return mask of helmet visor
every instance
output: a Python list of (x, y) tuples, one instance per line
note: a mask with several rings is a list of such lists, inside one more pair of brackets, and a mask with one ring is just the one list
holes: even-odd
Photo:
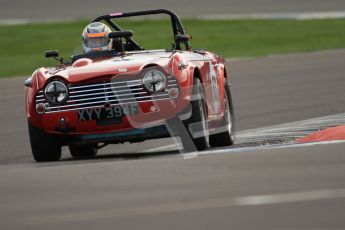
[(85, 47), (86, 45), (89, 48), (100, 48), (108, 46), (109, 42), (109, 38), (107, 37), (90, 37), (86, 39)]

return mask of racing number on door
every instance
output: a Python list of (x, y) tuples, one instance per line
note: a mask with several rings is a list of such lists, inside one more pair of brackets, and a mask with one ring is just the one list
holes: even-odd
[(217, 80), (217, 75), (215, 70), (215, 66), (210, 62), (209, 63), (209, 70), (210, 70), (209, 74), (211, 81), (212, 90), (213, 100), (213, 108), (215, 113), (219, 113), (220, 111), (220, 103), (219, 90)]

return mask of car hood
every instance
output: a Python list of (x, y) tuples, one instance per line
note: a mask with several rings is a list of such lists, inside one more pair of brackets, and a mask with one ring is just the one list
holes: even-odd
[(134, 73), (140, 70), (146, 66), (154, 64), (166, 67), (170, 59), (171, 53), (166, 52), (162, 51), (163, 52), (154, 52), (130, 53), (123, 57), (116, 57), (104, 60), (97, 61), (93, 61), (90, 59), (80, 59), (73, 63), (73, 65), (65, 68), (66, 69), (58, 69), (52, 70), (47, 73), (47, 77), (60, 76), (66, 79), (69, 83), (84, 81), (98, 76), (113, 75)]

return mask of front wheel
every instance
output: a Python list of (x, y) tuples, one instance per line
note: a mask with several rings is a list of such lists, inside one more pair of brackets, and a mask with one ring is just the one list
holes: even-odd
[(58, 161), (61, 157), (61, 146), (57, 141), (53, 135), (46, 133), (38, 128), (35, 127), (28, 122), (29, 135), (33, 157), (37, 162), (41, 162)]
[(190, 146), (190, 142), (183, 140), (182, 141), (183, 146), (186, 151), (193, 151), (196, 147), (196, 150), (200, 151), (206, 149), (208, 146), (207, 120), (207, 112), (206, 105), (204, 99), (204, 92), (201, 83), (199, 79), (195, 77), (193, 86), (192, 95), (193, 99), (190, 103), (191, 111), (191, 116), (188, 120), (184, 121), (184, 125), (191, 139), (194, 146)]
[(225, 106), (224, 116), (222, 121), (220, 127), (218, 127), (215, 134), (210, 135), (210, 146), (215, 147), (220, 147), (233, 145), (235, 141), (235, 123), (234, 108), (231, 95), (230, 89), (227, 83), (227, 81), (225, 81), (225, 86), (224, 84), (225, 90), (225, 95), (224, 100)]

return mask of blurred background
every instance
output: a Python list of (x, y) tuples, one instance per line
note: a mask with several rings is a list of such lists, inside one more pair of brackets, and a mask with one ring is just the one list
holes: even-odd
[(121, 12), (159, 8), (167, 8), (172, 10), (182, 16), (189, 17), (193, 17), (205, 15), (234, 14), (269, 13), (325, 12), (345, 10), (345, 1), (341, 0), (247, 0), (215, 0), (211, 1), (201, 0), (190, 0), (187, 2), (183, 0), (176, 0), (172, 1), (166, 0), (149, 0), (145, 1), (139, 0), (115, 1), (109, 0), (96, 1), (94, 0), (74, 1), (62, 0), (58, 1), (44, 0), (32, 0), (28, 1), (18, 0), (1, 0), (0, 18), (4, 19), (15, 18), (33, 18), (38, 19), (42, 18), (51, 19), (70, 19), (91, 18), (97, 15), (106, 14), (110, 12)]
[[(57, 1), (35, 0), (28, 1), (12, 0), (0, 0), (0, 60), (3, 64), (0, 68), (0, 77), (19, 76), (28, 75), (35, 69), (41, 66), (53, 65), (55, 61), (43, 59), (43, 54), (45, 50), (57, 49), (64, 58), (69, 58), (77, 47), (81, 46), (81, 33), (84, 27), (93, 19), (100, 15), (116, 12), (127, 12), (131, 11), (164, 8), (170, 9), (183, 18), (183, 23), (187, 32), (193, 36), (192, 44), (194, 48), (205, 48), (227, 58), (242, 57), (254, 57), (275, 54), (316, 51), (341, 48), (345, 47), (345, 1), (339, 0), (286, 0), (217, 0), (213, 1), (203, 0), (192, 0), (187, 3), (181, 0), (171, 1), (154, 0), (146, 1), (137, 0), (121, 1), (94, 1), (90, 0), (80, 1), (69, 1), (65, 0)], [(137, 21), (120, 20), (124, 29), (129, 29), (135, 31), (134, 37), (145, 49), (162, 48), (170, 48), (173, 40), (168, 17), (157, 16), (159, 17), (142, 18)], [(17, 66), (11, 65), (18, 59), (22, 60)], [(157, 39), (151, 39), (153, 34)], [(155, 22), (149, 21), (155, 18)]]

